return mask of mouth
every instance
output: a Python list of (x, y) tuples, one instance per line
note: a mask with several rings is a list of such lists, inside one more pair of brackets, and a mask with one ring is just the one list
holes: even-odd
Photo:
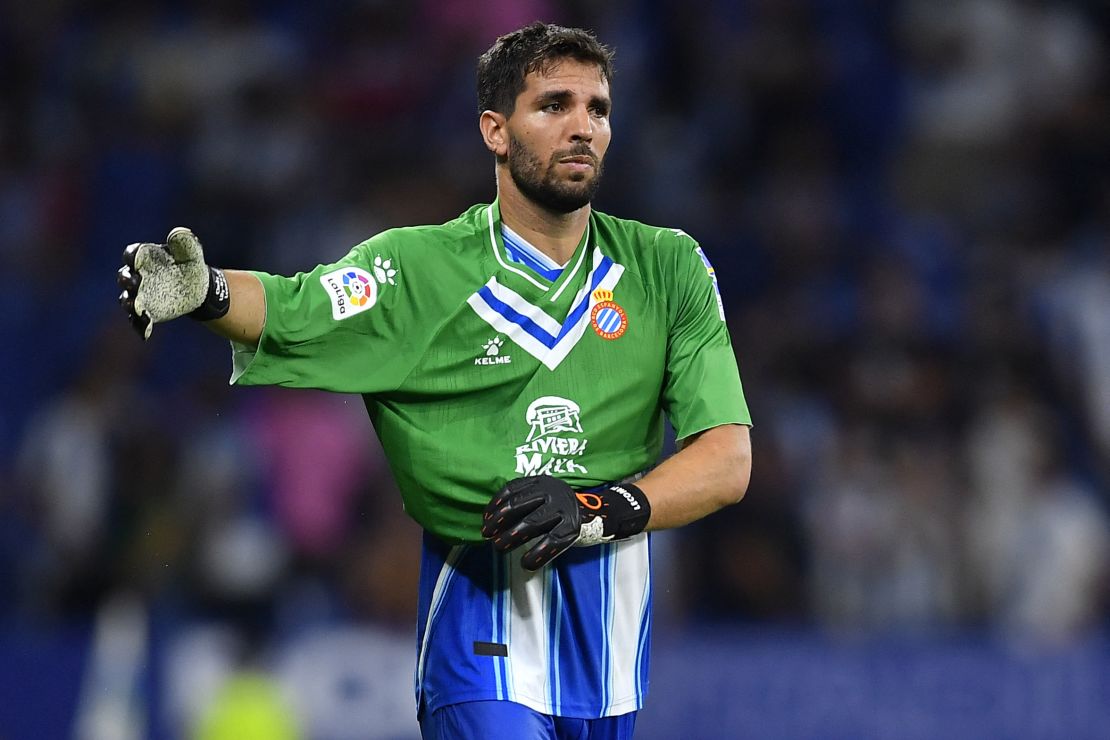
[(596, 170), (596, 160), (592, 157), (588, 155), (573, 155), (571, 156), (563, 157), (557, 160), (558, 164), (564, 168), (564, 171), (569, 171), (571, 177), (578, 179), (588, 176), (589, 173)]

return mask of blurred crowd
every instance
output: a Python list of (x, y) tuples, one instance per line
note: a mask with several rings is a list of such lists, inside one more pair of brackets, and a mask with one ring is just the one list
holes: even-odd
[(114, 272), (128, 242), (161, 240), (173, 225), (191, 225), (214, 264), (288, 274), (330, 260), (384, 227), (445, 221), (493, 195), (493, 165), (477, 134), (473, 63), (495, 36), (538, 18), (591, 29), (617, 50), (612, 144), (598, 207), (615, 215), (684, 229), (700, 241), (717, 270), (753, 418), (754, 476), (743, 503), (660, 539), (661, 613), (677, 626), (711, 622), (808, 625), (844, 633), (983, 630), (1056, 641), (1074, 639), (1106, 625), (1110, 607), (1110, 12), (1103, 3), (1038, 0), (622, 0), (606, 3), (554, 0), (316, 2), (49, 0), (5, 5), (0, 14), (0, 319), (4, 350), (0, 362), (0, 621), (46, 624), (86, 618), (108, 593), (137, 590), (165, 620), (227, 619), (258, 642), (315, 623), (363, 621), (412, 628), (419, 532), (406, 518), (359, 398), (290, 390), (228, 388), (230, 349), (188, 321), (158, 327), (146, 345), (135, 338), (117, 305)]

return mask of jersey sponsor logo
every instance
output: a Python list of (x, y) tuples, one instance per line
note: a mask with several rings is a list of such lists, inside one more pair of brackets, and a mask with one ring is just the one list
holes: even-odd
[(579, 405), (571, 400), (555, 396), (543, 396), (530, 403), (524, 417), (530, 428), (525, 443), (515, 448), (516, 474), (524, 475), (586, 474), (589, 470), (577, 460), (584, 454), (589, 440), (574, 435), (583, 435)]
[(484, 351), (482, 357), (475, 358), (474, 365), (498, 365), (511, 364), (512, 360), (511, 355), (502, 355), (501, 350), (505, 341), (499, 336), (495, 336), (481, 346)]
[(593, 292), (593, 297), (596, 302), (591, 312), (591, 324), (594, 330), (598, 335), (607, 340), (614, 340), (620, 338), (626, 330), (628, 325), (628, 319), (625, 310), (612, 300), (614, 294), (609, 290), (599, 289)]
[(531, 426), (528, 440), (561, 432), (583, 433), (580, 421), (580, 407), (574, 401), (554, 396), (546, 396), (537, 399), (530, 404), (526, 412), (526, 419)]
[(374, 277), (366, 271), (357, 267), (345, 267), (322, 275), (320, 280), (331, 301), (333, 319), (342, 320), (372, 308), (377, 301), (378, 285)]
[(715, 270), (700, 246), (696, 246), (695, 250), (701, 259), (712, 282), (715, 294), (721, 321), (726, 320), (722, 297), (720, 292), (719, 285)]

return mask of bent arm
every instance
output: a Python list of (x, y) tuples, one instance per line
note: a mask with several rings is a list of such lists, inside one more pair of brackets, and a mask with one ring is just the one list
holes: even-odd
[(708, 429), (680, 441), (680, 450), (635, 484), (646, 494), (651, 506), (651, 516), (647, 526), (648, 530), (668, 529), (685, 525), (742, 499), (748, 487), (751, 469), (751, 452), (749, 426), (729, 424)]
[(203, 323), (214, 332), (230, 340), (257, 348), (265, 323), (266, 317), (266, 302), (264, 289), (259, 279), (251, 273), (237, 270), (225, 270), (230, 296), (229, 310), (223, 317)]

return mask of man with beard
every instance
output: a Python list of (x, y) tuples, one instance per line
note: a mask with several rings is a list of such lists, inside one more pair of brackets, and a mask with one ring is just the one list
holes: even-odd
[[(586, 31), (536, 23), (497, 39), (478, 63), (479, 128), (496, 161), (497, 198), (443, 225), (390, 229), (356, 246), (341, 260), (292, 277), (209, 268), (196, 237), (184, 227), (171, 231), (165, 244), (131, 244), (119, 274), (121, 302), (137, 330), (148, 338), (155, 323), (188, 314), (233, 341), (233, 383), (284, 385), (362, 394), (410, 514), (424, 529), (416, 676), (417, 712), (424, 738), (629, 738), (646, 692), (651, 599), (648, 531), (684, 525), (742, 498), (750, 473), (750, 421), (712, 267), (695, 241), (683, 232), (610, 217), (591, 208), (610, 138), (611, 52)], [(680, 450), (659, 465), (665, 414), (676, 431)]]

